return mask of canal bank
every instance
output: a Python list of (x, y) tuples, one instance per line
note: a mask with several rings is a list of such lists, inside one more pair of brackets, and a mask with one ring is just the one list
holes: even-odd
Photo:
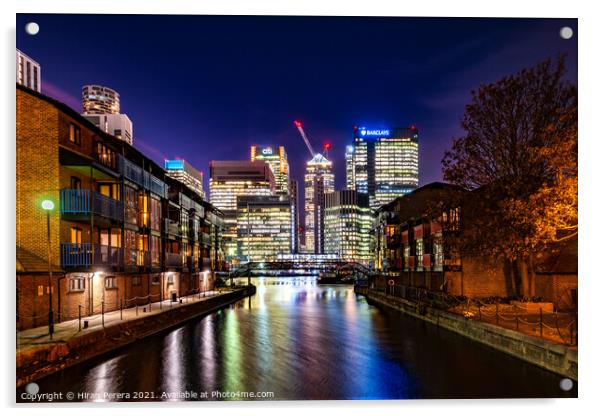
[(368, 302), (375, 305), (395, 310), (430, 323), (461, 335), (475, 341), (550, 371), (556, 374), (576, 380), (578, 379), (578, 354), (576, 350), (566, 346), (487, 323), (477, 321), (444, 311), (396, 297), (381, 292), (355, 286), (355, 293), (365, 296)]
[(54, 341), (21, 343), (17, 347), (16, 364), (16, 382), (18, 387), (45, 376), (115, 350), (142, 339), (169, 329), (191, 320), (218, 310), (244, 298), (255, 294), (255, 286), (248, 286), (213, 296), (171, 306), (162, 310), (155, 309), (155, 313), (137, 316), (130, 319), (113, 321), (103, 327), (79, 331), (75, 336), (62, 338), (58, 336), (54, 336)]

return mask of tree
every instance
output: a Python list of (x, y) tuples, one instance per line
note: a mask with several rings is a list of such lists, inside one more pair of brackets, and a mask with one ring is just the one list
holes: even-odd
[(557, 242), (577, 235), (577, 88), (564, 79), (565, 69), (564, 56), (553, 61), (549, 59), (472, 92), (472, 102), (467, 106), (460, 125), (467, 134), (453, 141), (452, 148), (445, 153), (442, 163), (444, 176), (446, 180), (471, 190), (473, 220), (470, 228), (463, 233), (459, 244), (464, 251), (502, 257), (512, 262), (517, 290), (527, 296), (534, 294), (533, 260), (536, 253)]

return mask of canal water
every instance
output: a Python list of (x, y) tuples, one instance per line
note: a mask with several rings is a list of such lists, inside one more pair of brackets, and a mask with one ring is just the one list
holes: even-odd
[(40, 392), (73, 392), (76, 399), (93, 401), (150, 399), (155, 400), (224, 400), (239, 399), (246, 394), (262, 395), (264, 400), (464, 398), (547, 397), (576, 397), (576, 387), (567, 393), (559, 388), (561, 377), (466, 339), (455, 334), (399, 313), (383, 311), (367, 303), (364, 297), (355, 295), (352, 287), (345, 285), (317, 285), (315, 277), (257, 278), (252, 281), (257, 287), (257, 294), (227, 308), (92, 361), (59, 372), (39, 381)]

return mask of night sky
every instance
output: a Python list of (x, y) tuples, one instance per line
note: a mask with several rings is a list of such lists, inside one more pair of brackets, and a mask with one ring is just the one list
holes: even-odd
[[(577, 81), (577, 19), (494, 19), (204, 16), (71, 15), (39, 15), (17, 14), (17, 47), (41, 64), (43, 93), (64, 102), (81, 112), (81, 87), (85, 84), (101, 84), (117, 90), (121, 97), (121, 112), (127, 114), (134, 124), (134, 145), (163, 166), (164, 158), (183, 158), (204, 172), (207, 190), (209, 160), (249, 159), (250, 144), (286, 146), (293, 177), (301, 181), (308, 152), (292, 121), (300, 118), (315, 149), (320, 149), (326, 139), (332, 143), (330, 158), (334, 161), (337, 189), (344, 186), (344, 148), (352, 139), (352, 125), (371, 127), (403, 127), (416, 124), (420, 135), (420, 185), (441, 179), (441, 158), (453, 139), (462, 134), (458, 123), (473, 89), (560, 53), (567, 53), (568, 78)], [(40, 24), (40, 34), (31, 37), (22, 30), (29, 20)], [(559, 37), (559, 29), (570, 25), (576, 34), (569, 41)]]

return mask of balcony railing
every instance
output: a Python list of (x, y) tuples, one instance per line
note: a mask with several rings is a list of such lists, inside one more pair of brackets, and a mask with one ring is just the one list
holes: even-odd
[(61, 214), (75, 214), (88, 215), (92, 213), (104, 217), (118, 221), (123, 221), (123, 204), (121, 201), (105, 196), (94, 191), (81, 189), (62, 189), (60, 193), (61, 201)]
[(123, 263), (123, 248), (87, 243), (61, 243), (60, 247), (61, 255), (61, 266), (64, 268), (84, 268), (94, 266), (99, 266), (120, 267)]
[(178, 223), (170, 220), (169, 219), (165, 219), (165, 233), (170, 234), (176, 236), (180, 234), (180, 227)]

